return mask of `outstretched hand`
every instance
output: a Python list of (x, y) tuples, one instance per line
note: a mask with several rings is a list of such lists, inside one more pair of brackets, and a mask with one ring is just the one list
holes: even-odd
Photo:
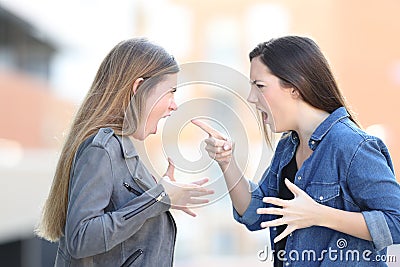
[(261, 227), (265, 228), (268, 227), (274, 227), (282, 225), (287, 225), (286, 229), (274, 239), (275, 243), (281, 240), (296, 230), (309, 227), (317, 224), (317, 220), (319, 216), (318, 212), (320, 204), (314, 201), (309, 195), (287, 179), (285, 179), (285, 183), (288, 188), (294, 195), (294, 199), (290, 200), (285, 200), (273, 197), (265, 197), (262, 201), (279, 207), (261, 208), (257, 209), (257, 213), (260, 214), (281, 215), (282, 217), (274, 220), (261, 223)]
[(197, 215), (188, 207), (190, 206), (209, 203), (209, 199), (199, 198), (208, 195), (215, 193), (215, 192), (202, 186), (209, 181), (208, 177), (189, 184), (182, 183), (178, 183), (174, 177), (174, 173), (175, 167), (173, 162), (169, 157), (168, 159), (169, 164), (166, 172), (160, 182), (163, 186), (170, 199), (171, 203), (171, 208), (181, 210), (194, 217)]

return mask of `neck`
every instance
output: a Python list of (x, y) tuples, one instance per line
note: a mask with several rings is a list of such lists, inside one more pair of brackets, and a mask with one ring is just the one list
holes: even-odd
[(296, 129), (295, 129), (299, 136), (300, 142), (300, 147), (308, 147), (308, 142), (311, 136), (316, 129), (330, 114), (326, 111), (315, 108), (304, 102), (301, 102), (297, 118), (298, 123)]

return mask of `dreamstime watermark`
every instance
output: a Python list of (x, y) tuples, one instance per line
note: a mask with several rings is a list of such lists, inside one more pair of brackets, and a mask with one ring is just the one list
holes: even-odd
[(370, 250), (364, 250), (360, 251), (355, 249), (346, 249), (348, 245), (346, 239), (341, 238), (336, 241), (336, 248), (329, 247), (320, 251), (311, 250), (292, 250), (288, 251), (284, 250), (275, 251), (270, 249), (270, 248), (267, 244), (263, 250), (258, 251), (257, 256), (259, 260), (264, 262), (268, 260), (273, 261), (275, 255), (278, 260), (285, 262), (290, 261), (302, 261), (309, 262), (324, 261), (328, 260), (334, 262), (340, 261), (341, 262), (358, 262), (362, 261), (371, 262), (397, 262), (397, 257), (394, 255), (379, 254), (375, 254)]

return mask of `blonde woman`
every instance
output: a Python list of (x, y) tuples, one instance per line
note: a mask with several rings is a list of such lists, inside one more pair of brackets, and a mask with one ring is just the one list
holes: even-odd
[(139, 38), (124, 41), (115, 46), (104, 59), (96, 75), (93, 83), (74, 120), (59, 159), (50, 193), (44, 207), (42, 220), (37, 230), (39, 236), (51, 241), (60, 241), (55, 266), (172, 266), (176, 234), (176, 225), (168, 209), (173, 208), (182, 210), (190, 215), (195, 216), (188, 206), (208, 202), (202, 197), (213, 192), (202, 187), (208, 180), (204, 179), (192, 184), (181, 184), (176, 182), (173, 176), (174, 167), (171, 162), (164, 177), (157, 182), (140, 160), (131, 139), (142, 141), (150, 135), (156, 133), (159, 120), (168, 116), (177, 109), (173, 96), (176, 90), (178, 66), (174, 58), (162, 48), (144, 39)]

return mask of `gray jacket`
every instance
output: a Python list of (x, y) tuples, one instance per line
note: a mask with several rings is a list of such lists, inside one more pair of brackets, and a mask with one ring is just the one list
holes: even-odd
[(158, 184), (139, 159), (137, 152), (129, 138), (115, 135), (111, 128), (102, 128), (94, 135), (81, 144), (75, 156), (71, 171), (71, 178), (69, 188), (67, 218), (63, 237), (60, 238), (55, 266), (147, 266), (151, 267), (160, 266), (172, 266), (176, 234), (176, 226), (173, 218), (169, 211), (170, 205), (170, 200), (162, 185)]

